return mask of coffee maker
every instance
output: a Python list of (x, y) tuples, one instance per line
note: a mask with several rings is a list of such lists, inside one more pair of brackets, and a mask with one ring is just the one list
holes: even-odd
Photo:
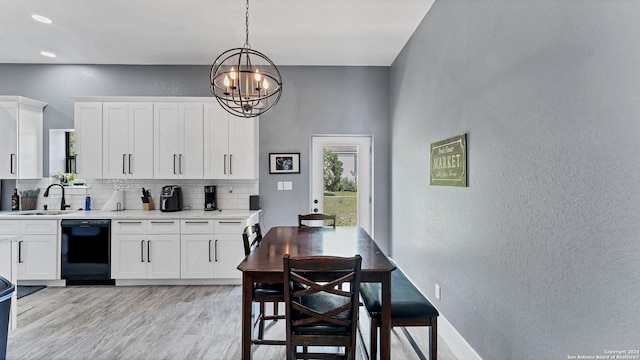
[(204, 186), (204, 195), (205, 199), (204, 210), (207, 211), (217, 210), (217, 208), (216, 186)]
[(160, 201), (160, 210), (164, 212), (182, 211), (183, 207), (183, 203), (181, 187), (177, 185), (162, 186)]

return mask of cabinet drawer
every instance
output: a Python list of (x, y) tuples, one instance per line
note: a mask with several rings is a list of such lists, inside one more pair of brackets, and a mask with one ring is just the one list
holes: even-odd
[(112, 222), (112, 234), (125, 234), (146, 235), (146, 223), (141, 220), (117, 220)]
[(58, 224), (58, 220), (22, 220), (20, 223), (20, 234), (24, 235), (37, 234), (57, 234)]
[(213, 234), (214, 228), (214, 220), (181, 220), (181, 234)]
[(216, 220), (215, 223), (214, 233), (219, 234), (237, 234), (239, 237), (244, 229), (246, 221), (244, 220), (233, 220)]
[(150, 220), (147, 230), (147, 234), (180, 234), (180, 220)]
[(0, 234), (12, 235), (16, 235), (20, 234), (20, 221), (18, 220), (1, 220), (0, 223)]

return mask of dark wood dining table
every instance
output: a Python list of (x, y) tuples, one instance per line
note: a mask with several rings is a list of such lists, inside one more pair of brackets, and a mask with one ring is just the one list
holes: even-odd
[(252, 359), (252, 338), (253, 328), (252, 324), (253, 312), (252, 302), (253, 284), (258, 282), (277, 283), (283, 283), (283, 256), (289, 253), (292, 257), (301, 256), (313, 256), (326, 255), (348, 257), (358, 254), (362, 257), (361, 272), (361, 281), (381, 283), (381, 293), (382, 305), (380, 339), (380, 353), (381, 359), (390, 359), (391, 314), (390, 303), (391, 272), (396, 268), (364, 229), (356, 227), (318, 228), (303, 228), (288, 226), (272, 227), (266, 234), (258, 247), (243, 260), (237, 268), (243, 272), (242, 288), (242, 358), (246, 360)]

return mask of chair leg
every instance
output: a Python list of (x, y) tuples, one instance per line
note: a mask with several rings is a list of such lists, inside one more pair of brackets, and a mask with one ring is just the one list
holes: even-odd
[(259, 326), (258, 339), (261, 340), (263, 339), (264, 331), (264, 326), (265, 320), (264, 322), (265, 310), (265, 304), (264, 302), (260, 302), (260, 307), (259, 322)]
[(272, 320), (275, 322), (279, 321), (278, 320), (277, 316), (279, 315), (278, 312), (278, 302), (273, 301), (275, 302), (271, 303), (273, 304), (273, 314), (275, 318)]
[(430, 359), (433, 360), (437, 360), (437, 317), (433, 317), (431, 321), (430, 332), (431, 330), (431, 340)]
[(379, 326), (379, 324), (377, 318), (371, 318), (370, 323), (371, 321), (370, 332), (370, 359), (372, 360), (376, 360), (377, 358), (377, 330)]

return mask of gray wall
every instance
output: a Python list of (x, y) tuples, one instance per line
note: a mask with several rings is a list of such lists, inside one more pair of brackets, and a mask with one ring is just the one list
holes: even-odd
[[(569, 355), (604, 355), (604, 350), (639, 348), (640, 319), (640, 185), (640, 140), (640, 21), (640, 1), (534, 1), (438, 0), (391, 67), (392, 172), (392, 252), (399, 262), (464, 338), (484, 359), (567, 359)], [(468, 188), (429, 186), (429, 144), (462, 133), (468, 133)], [(434, 300), (434, 282), (442, 285), (442, 301)]]
[[(297, 225), (297, 214), (309, 213), (310, 169), (310, 134), (362, 134), (373, 135), (374, 147), (375, 239), (384, 251), (389, 250), (389, 220), (390, 216), (389, 201), (390, 186), (389, 161), (390, 147), (388, 94), (389, 88), (389, 68), (383, 67), (366, 68), (358, 67), (284, 67), (281, 71), (285, 82), (285, 92), (278, 105), (261, 120), (260, 133), (260, 182), (261, 204), (270, 210), (264, 214), (263, 221), (267, 227), (283, 224)], [(268, 157), (269, 152), (301, 152), (301, 173), (288, 175), (269, 174)], [(293, 180), (293, 191), (276, 191), (277, 181)]]
[[(264, 225), (268, 227), (284, 224), (297, 224), (297, 214), (308, 212), (310, 134), (370, 134), (374, 136), (374, 169), (378, 169), (374, 177), (376, 194), (375, 225), (376, 238), (383, 249), (388, 249), (390, 211), (389, 207), (390, 177), (388, 172), (390, 148), (388, 95), (389, 91), (389, 67), (280, 67), (284, 83), (284, 92), (278, 105), (260, 119), (260, 191)], [(0, 94), (26, 96), (49, 103), (44, 112), (44, 175), (48, 174), (48, 134), (50, 128), (73, 128), (73, 102), (67, 98), (74, 96), (211, 96), (208, 79), (210, 68), (206, 66), (121, 66), (99, 65), (30, 65), (0, 64)], [(301, 153), (301, 175), (268, 175), (268, 153), (283, 151)], [(2, 180), (2, 210), (10, 209), (10, 197), (16, 181)], [(277, 180), (293, 180), (294, 191), (276, 191)]]

